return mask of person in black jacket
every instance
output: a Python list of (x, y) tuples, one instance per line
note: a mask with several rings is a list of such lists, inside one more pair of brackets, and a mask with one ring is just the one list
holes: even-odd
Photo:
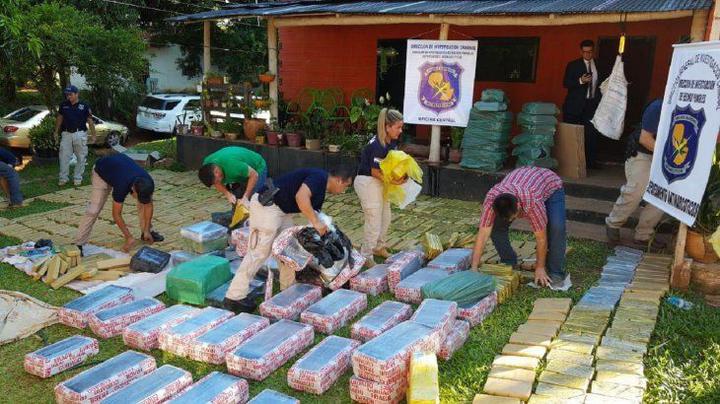
[(597, 168), (596, 158), (597, 140), (598, 132), (590, 122), (594, 115), (600, 101), (601, 95), (599, 87), (601, 80), (594, 58), (594, 44), (593, 40), (585, 39), (580, 44), (582, 57), (568, 63), (565, 71), (563, 85), (568, 90), (563, 106), (563, 122), (585, 126), (585, 151), (587, 168)]

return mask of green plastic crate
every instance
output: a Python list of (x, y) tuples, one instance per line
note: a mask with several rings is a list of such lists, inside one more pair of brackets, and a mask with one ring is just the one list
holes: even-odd
[(172, 299), (181, 302), (199, 305), (205, 304), (206, 296), (212, 291), (218, 287), (229, 281), (232, 277), (230, 270), (229, 261), (224, 258), (211, 255), (207, 256), (201, 256), (180, 264), (169, 272), (166, 279), (166, 293)]

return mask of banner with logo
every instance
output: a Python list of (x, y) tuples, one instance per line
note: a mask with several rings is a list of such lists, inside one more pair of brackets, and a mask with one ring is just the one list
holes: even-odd
[(667, 82), (653, 156), (650, 180), (643, 199), (690, 226), (694, 224), (705, 190), (707, 183), (720, 125), (720, 41), (675, 45), (672, 61)]
[(478, 41), (438, 40), (408, 40), (407, 50), (403, 120), (408, 123), (418, 124), (466, 127), (472, 105)]

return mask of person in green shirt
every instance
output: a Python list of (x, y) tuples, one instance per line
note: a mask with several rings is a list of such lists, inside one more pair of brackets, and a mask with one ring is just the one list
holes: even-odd
[(255, 152), (245, 148), (236, 146), (231, 146), (220, 149), (204, 158), (203, 164), (198, 173), (199, 180), (208, 187), (214, 186), (219, 192), (223, 193), (231, 204), (238, 202), (248, 206), (251, 195), (257, 192), (267, 183), (267, 165), (262, 156)]

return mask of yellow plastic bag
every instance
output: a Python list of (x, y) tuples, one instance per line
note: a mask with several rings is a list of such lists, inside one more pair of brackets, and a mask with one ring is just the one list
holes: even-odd
[(245, 220), (249, 217), (249, 212), (247, 208), (242, 204), (236, 203), (232, 218), (230, 225), (230, 229), (234, 227)]
[(414, 352), (411, 359), (409, 377), (409, 386), (407, 392), (407, 404), (434, 404), (439, 403), (439, 390), (438, 367), (436, 354), (427, 352)]
[(387, 200), (394, 204), (399, 205), (405, 200), (405, 192), (401, 186), (393, 184), (392, 182), (401, 180), (407, 177), (421, 184), (423, 174), (422, 170), (415, 160), (409, 155), (402, 151), (392, 150), (387, 155), (380, 163), (380, 168), (383, 175), (384, 189), (384, 195)]

